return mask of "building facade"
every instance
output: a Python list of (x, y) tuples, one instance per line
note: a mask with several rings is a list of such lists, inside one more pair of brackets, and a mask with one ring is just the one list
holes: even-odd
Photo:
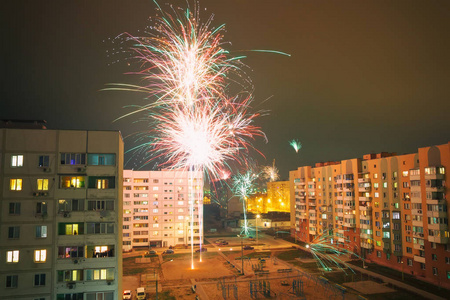
[(86, 131), (31, 129), (8, 129), (0, 129), (0, 183), (1, 187), (0, 202), (0, 299), (46, 300), (55, 299), (111, 300), (120, 298), (122, 290), (122, 256), (121, 252), (122, 206), (123, 141), (119, 132), (107, 131)]
[(315, 167), (305, 166), (290, 172), (291, 197), (296, 200), (291, 205), (291, 233), (298, 239), (307, 243), (313, 243), (315, 238), (328, 233), (340, 246), (356, 253), (366, 260), (390, 267), (444, 287), (450, 288), (450, 251), (448, 221), (448, 203), (450, 199), (449, 191), (445, 184), (448, 171), (450, 167), (450, 143), (436, 146), (419, 148), (417, 153), (402, 155), (391, 153), (367, 154), (361, 159), (351, 159), (338, 162), (318, 163)]
[[(179, 245), (191, 245), (192, 239), (195, 245), (203, 244), (202, 227), (202, 220), (199, 216), (203, 215), (203, 175), (199, 172), (189, 172), (182, 170), (142, 171), (125, 170), (123, 184), (124, 201), (123, 214), (123, 250), (129, 250), (133, 247), (167, 247)], [(194, 201), (194, 212), (190, 212), (190, 201)], [(191, 221), (194, 229), (191, 233)]]

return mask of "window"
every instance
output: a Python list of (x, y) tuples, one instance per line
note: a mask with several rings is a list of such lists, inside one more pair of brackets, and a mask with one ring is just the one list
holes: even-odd
[(34, 261), (37, 262), (46, 262), (47, 250), (45, 249), (41, 249), (39, 250), (35, 250), (34, 253)]
[(7, 275), (6, 278), (6, 288), (17, 288), (18, 286), (18, 275)]
[(84, 223), (59, 223), (58, 226), (58, 234), (61, 235), (73, 235), (84, 234)]
[(438, 276), (438, 269), (435, 267), (432, 268), (433, 274), (434, 276)]
[(377, 251), (377, 257), (381, 258), (381, 251)]
[(36, 226), (35, 228), (36, 238), (46, 238), (47, 236), (47, 226), (45, 225), (43, 226)]
[(85, 186), (85, 180), (84, 176), (62, 176), (61, 179), (61, 188), (84, 188)]
[(86, 272), (86, 279), (87, 281), (98, 280), (114, 280), (114, 268), (109, 268), (105, 269), (87, 269)]
[(87, 233), (90, 234), (110, 234), (114, 233), (114, 223), (87, 223)]
[[(57, 294), (57, 296), (56, 300), (83, 300), (84, 298), (83, 293), (74, 293), (72, 294)], [(107, 300), (109, 300), (108, 298)]]
[(11, 167), (15, 168), (18, 167), (22, 167), (23, 165), (23, 155), (12, 155), (11, 158)]
[(46, 274), (35, 274), (34, 281), (34, 286), (45, 286)]
[(433, 261), (437, 261), (437, 255), (436, 254), (432, 254), (432, 259)]
[(113, 211), (114, 209), (114, 200), (88, 200), (88, 210), (94, 210), (99, 211), (106, 210)]
[(79, 281), (83, 280), (83, 270), (59, 270), (58, 273), (57, 280), (58, 282), (71, 281)]
[(44, 156), (39, 156), (39, 167), (49, 167), (49, 156), (47, 155), (42, 155)]
[(10, 190), (13, 191), (21, 191), (22, 189), (22, 179), (10, 179)]
[(66, 200), (64, 199), (60, 199), (58, 202), (58, 211), (60, 212), (79, 211), (83, 211), (84, 209), (84, 200), (80, 199), (70, 199)]
[(61, 246), (59, 247), (58, 248), (58, 258), (83, 258), (84, 256), (84, 247), (82, 246)]
[(97, 179), (97, 189), (107, 189), (108, 187), (108, 180), (104, 179)]
[(19, 262), (19, 250), (13, 250), (11, 251), (7, 251), (7, 260), (6, 258), (7, 263), (15, 263)]
[(82, 153), (61, 153), (61, 165), (85, 165), (86, 163), (86, 154)]
[(421, 270), (425, 270), (426, 268), (425, 264), (424, 263), (420, 263), (420, 266)]
[(47, 203), (45, 202), (37, 202), (36, 205), (36, 214), (47, 214)]
[(115, 165), (115, 154), (88, 154), (88, 165), (102, 165), (104, 166), (108, 165), (113, 166)]
[(115, 187), (115, 177), (113, 176), (100, 176), (102, 177), (94, 176), (89, 176), (88, 188), (101, 189), (114, 189)]
[(400, 218), (400, 212), (393, 212), (392, 214), (392, 218), (395, 219), (399, 220)]
[(8, 239), (18, 239), (20, 236), (20, 226), (10, 226), (12, 227), (8, 227)]
[(113, 300), (113, 292), (93, 292), (91, 293), (86, 293), (86, 300)]
[(412, 248), (410, 247), (406, 247), (406, 252), (408, 253), (412, 253)]
[(445, 257), (445, 262), (446, 264), (450, 264), (450, 257)]
[(413, 266), (413, 260), (411, 259), (407, 259), (407, 265), (409, 266)]
[(48, 179), (37, 179), (37, 190), (42, 191), (48, 191)]

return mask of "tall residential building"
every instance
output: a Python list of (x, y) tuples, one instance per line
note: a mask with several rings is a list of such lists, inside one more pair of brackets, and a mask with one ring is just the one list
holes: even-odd
[[(124, 170), (123, 190), (124, 196), (123, 219), (123, 249), (128, 250), (134, 247), (165, 247), (191, 244), (192, 236), (195, 245), (203, 243), (202, 224), (198, 217), (203, 213), (203, 173), (181, 170), (143, 171)], [(190, 213), (190, 201), (194, 201), (194, 212)], [(191, 234), (191, 222), (193, 222), (193, 231)]]
[(347, 248), (369, 261), (408, 273), (435, 284), (450, 288), (450, 235), (448, 225), (448, 206), (450, 199), (450, 193), (445, 183), (450, 166), (450, 143), (441, 145), (419, 148), (417, 153), (402, 155), (391, 153), (368, 154), (361, 158), (317, 164), (313, 167), (305, 166), (290, 172), (291, 197), (296, 200), (291, 205), (291, 222), (292, 234), (298, 239), (311, 244), (317, 236), (330, 233), (339, 246)]
[(1, 188), (0, 201), (0, 299), (56, 299), (111, 300), (120, 298), (122, 290), (122, 199), (123, 141), (119, 132), (33, 129), (14, 129), (10, 123), (8, 128), (0, 129), (0, 184)]
[(256, 213), (281, 212), (290, 212), (290, 194), (289, 181), (278, 181), (274, 182), (267, 182), (267, 194), (262, 194), (258, 193), (250, 196), (247, 200), (247, 208), (248, 212)]

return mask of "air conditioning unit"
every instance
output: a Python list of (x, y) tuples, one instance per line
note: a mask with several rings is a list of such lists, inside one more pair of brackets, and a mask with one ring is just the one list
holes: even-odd
[(78, 259), (74, 259), (73, 262), (74, 264), (78, 264), (79, 262), (79, 260)]
[(69, 282), (68, 281), (67, 286), (69, 289), (74, 289), (76, 287), (76, 283), (74, 282)]
[(64, 212), (63, 215), (64, 218), (69, 218), (70, 217), (70, 213), (68, 212)]
[(33, 196), (36, 197), (40, 196), (39, 195), (39, 193), (35, 192), (33, 192)]
[(40, 195), (38, 196), (48, 196), (48, 192), (42, 192), (38, 194)]
[(49, 173), (50, 171), (51, 173), (51, 169), (47, 167), (45, 168), (43, 168), (43, 172)]

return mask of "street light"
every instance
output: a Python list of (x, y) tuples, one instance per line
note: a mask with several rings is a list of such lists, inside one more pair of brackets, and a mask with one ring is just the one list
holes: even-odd
[(246, 275), (244, 273), (244, 266), (243, 251), (243, 237), (245, 237), (245, 235), (237, 235), (240, 239), (241, 237), (241, 258), (242, 266), (241, 271), (242, 269), (242, 275)]
[(256, 217), (255, 223), (256, 225), (256, 245), (258, 245), (258, 220), (260, 217), (259, 213)]
[(404, 281), (404, 275), (403, 266), (404, 262), (403, 261), (403, 257), (401, 258), (402, 272), (402, 281)]

